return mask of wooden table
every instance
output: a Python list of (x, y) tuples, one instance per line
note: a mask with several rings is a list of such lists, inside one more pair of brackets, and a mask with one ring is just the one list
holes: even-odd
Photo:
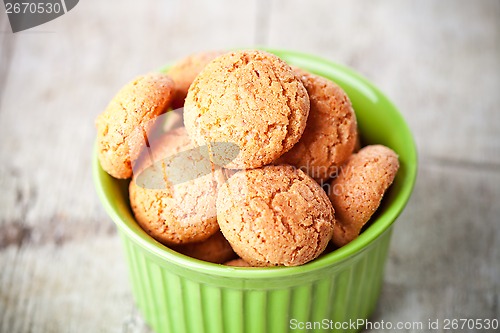
[(0, 15), (0, 216), (0, 332), (149, 332), (133, 304), (122, 253), (115, 228), (98, 201), (91, 179), (91, 154), (95, 135), (94, 120), (120, 86), (135, 76), (197, 51), (242, 46), (263, 45), (312, 53), (352, 67), (381, 87), (400, 109), (414, 132), (419, 151), (419, 174), (413, 197), (395, 226), (381, 299), (373, 321), (405, 322), (468, 318), (500, 318), (500, 0), (468, 1), (322, 1), (279, 0), (269, 1), (153, 1), (83, 0), (65, 16), (28, 31), (12, 34), (4, 11)]

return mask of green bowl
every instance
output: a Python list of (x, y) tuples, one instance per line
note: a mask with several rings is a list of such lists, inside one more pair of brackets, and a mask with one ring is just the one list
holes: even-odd
[(117, 226), (126, 254), (133, 294), (138, 307), (146, 320), (156, 332), (187, 333), (265, 333), (326, 331), (355, 332), (363, 328), (362, 321), (370, 316), (376, 306), (383, 279), (384, 266), (388, 251), (393, 223), (402, 211), (410, 196), (415, 182), (417, 165), (416, 147), (409, 128), (396, 108), (374, 85), (350, 69), (320, 58), (302, 53), (278, 50), (266, 50), (277, 55), (289, 63), (335, 81), (347, 92), (353, 104), (364, 144), (384, 144), (398, 153), (400, 161), (400, 168), (393, 184), (385, 196), (382, 205), (370, 224), (359, 237), (347, 245), (300, 267), (252, 268), (232, 267), (205, 262), (182, 255), (158, 243), (137, 225), (129, 206), (127, 182), (114, 179), (101, 169), (95, 151), (93, 161), (94, 182), (100, 199), (105, 209)]

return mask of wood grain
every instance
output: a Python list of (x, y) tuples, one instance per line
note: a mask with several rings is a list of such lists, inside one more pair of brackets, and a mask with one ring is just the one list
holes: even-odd
[(431, 1), (389, 0), (363, 0), (350, 2), (322, 0), (308, 2), (299, 0), (275, 0), (273, 4), (270, 22), (269, 43), (275, 47), (303, 50), (321, 55), (335, 61), (351, 66), (369, 78), (391, 98), (402, 112), (414, 131), (420, 153), (448, 164), (462, 164), (474, 168), (481, 163), (500, 171), (500, 113), (494, 111), (500, 103), (500, 78), (498, 74), (500, 66), (500, 2), (487, 0), (478, 2), (462, 0)]
[(11, 34), (3, 8), (0, 17), (0, 205), (0, 332), (10, 333), (41, 332), (150, 332), (133, 304), (121, 249), (114, 226), (101, 207), (92, 185), (90, 163), (95, 131), (93, 121), (117, 90), (136, 75), (153, 70), (193, 52), (258, 44), (313, 53), (350, 66), (365, 75), (382, 88), (401, 110), (415, 134), (420, 152), (420, 170), (414, 195), (395, 227), (381, 300), (372, 320), (401, 321), (426, 321), (430, 318), (500, 318), (500, 189), (500, 75), (500, 1), (458, 1), (362, 0), (358, 1), (294, 0), (148, 1), (84, 0), (65, 16), (28, 31)]
[(426, 323), (431, 319), (438, 319), (442, 322), (445, 318), (498, 318), (500, 313), (499, 303), (500, 299), (500, 230), (498, 222), (500, 195), (500, 173), (494, 171), (466, 172), (460, 167), (436, 166), (423, 159), (421, 163), (417, 184), (411, 200), (407, 208), (395, 225), (392, 244), (386, 269), (385, 282), (378, 309), (371, 320), (375, 321), (404, 322), (420, 321)]

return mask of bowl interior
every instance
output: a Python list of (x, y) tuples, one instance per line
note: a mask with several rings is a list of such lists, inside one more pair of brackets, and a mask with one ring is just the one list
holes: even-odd
[(229, 267), (205, 262), (182, 255), (160, 244), (143, 231), (135, 221), (129, 205), (128, 194), (128, 181), (116, 180), (103, 171), (94, 152), (93, 163), (94, 182), (101, 201), (107, 212), (124, 235), (134, 241), (159, 260), (165, 260), (185, 269), (192, 269), (202, 273), (233, 278), (254, 278), (290, 276), (337, 264), (360, 252), (391, 226), (406, 204), (411, 194), (415, 181), (417, 164), (416, 147), (410, 130), (401, 115), (392, 103), (373, 85), (364, 78), (350, 69), (315, 56), (289, 51), (266, 49), (289, 63), (332, 80), (342, 87), (350, 97), (355, 110), (363, 144), (382, 144), (391, 148), (399, 155), (400, 168), (393, 184), (384, 197), (382, 204), (369, 225), (358, 238), (345, 246), (302, 266), (297, 267), (247, 268)]

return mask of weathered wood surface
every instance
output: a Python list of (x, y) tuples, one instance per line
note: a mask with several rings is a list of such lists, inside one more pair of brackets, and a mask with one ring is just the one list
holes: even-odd
[(355, 68), (381, 87), (400, 109), (414, 131), (420, 154), (420, 170), (414, 195), (395, 227), (382, 296), (373, 320), (398, 321), (425, 321), (437, 318), (500, 318), (500, 312), (500, 58), (500, 1), (398, 1), (302, 1), (298, 0), (250, 1), (111, 1), (83, 0), (67, 15), (29, 31), (11, 34), (4, 11), (0, 15), (0, 206), (0, 332), (149, 332), (133, 305), (120, 246), (114, 226), (101, 207), (91, 181), (90, 159), (95, 132), (93, 120), (120, 86), (134, 76), (196, 51), (259, 44), (314, 53)]

